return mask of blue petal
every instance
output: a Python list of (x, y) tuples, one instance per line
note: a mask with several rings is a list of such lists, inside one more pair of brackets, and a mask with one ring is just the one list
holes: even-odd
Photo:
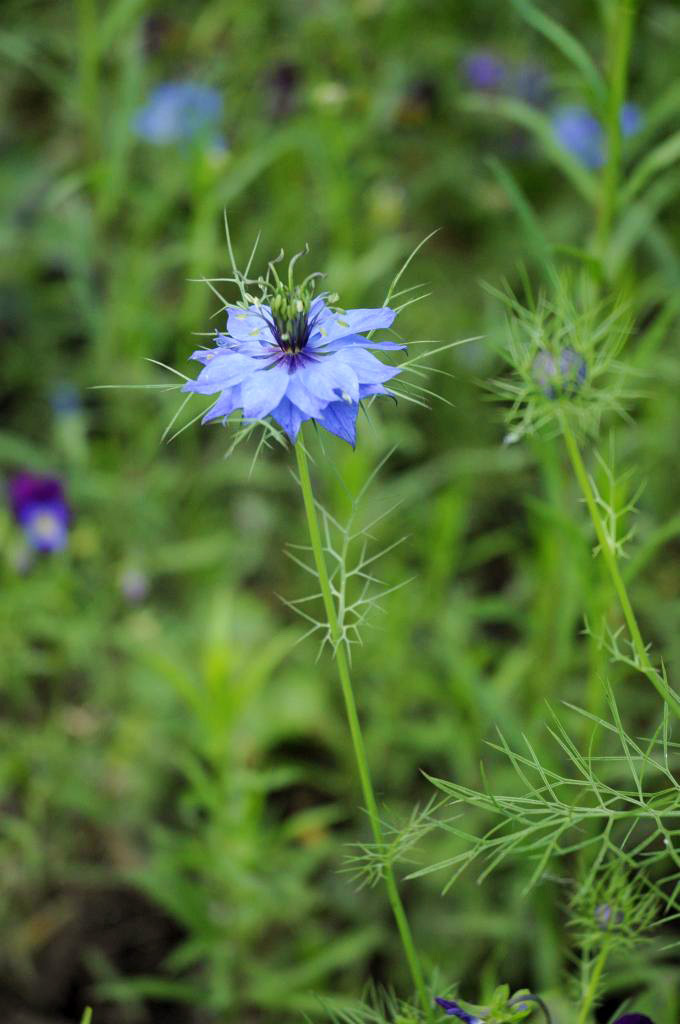
[(205, 366), (195, 381), (188, 381), (183, 387), (181, 391), (207, 395), (222, 391), (242, 382), (245, 378), (261, 368), (261, 364), (244, 355), (229, 351), (217, 353)]
[(447, 1015), (455, 1017), (467, 1024), (483, 1024), (480, 1017), (471, 1015), (461, 1007), (454, 1001), (436, 997), (435, 1002), (444, 1010)]
[(335, 353), (335, 358), (349, 365), (354, 370), (361, 384), (382, 384), (399, 374), (400, 367), (386, 365), (366, 350), (357, 346), (351, 346)]
[(359, 395), (358, 387), (359, 383), (356, 372), (346, 359), (342, 359), (337, 353), (308, 361), (297, 370), (295, 376), (299, 377), (306, 390), (325, 403), (334, 401), (345, 393), (354, 402), (358, 401)]
[(319, 424), (331, 433), (336, 435), (354, 447), (356, 443), (356, 422), (358, 411), (358, 403), (349, 403), (342, 401), (338, 401), (329, 404), (318, 419)]
[(334, 352), (346, 347), (354, 346), (369, 349), (392, 351), (408, 349), (406, 344), (389, 341), (376, 341), (357, 334), (352, 334), (330, 341), (321, 335), (314, 335), (307, 346), (313, 350), (322, 350), (326, 352)]
[(312, 417), (310, 417), (302, 413), (298, 406), (294, 405), (287, 397), (284, 397), (279, 404), (271, 413), (272, 418), (281, 426), (288, 436), (293, 444), (295, 443), (302, 423)]
[(279, 365), (266, 369), (258, 369), (244, 380), (241, 389), (244, 416), (249, 419), (263, 419), (277, 406), (285, 394), (290, 378), (286, 366)]
[(217, 353), (216, 350), (204, 348), (195, 351), (187, 358), (201, 362), (204, 366), (214, 358)]
[(204, 424), (213, 420), (227, 417), (237, 408), (242, 405), (241, 390), (240, 384), (222, 393), (217, 400), (200, 421)]
[(321, 333), (327, 343), (346, 336), (372, 330), (390, 327), (396, 316), (396, 312), (387, 307), (381, 307), (372, 309), (357, 309), (335, 313), (322, 324)]
[[(311, 417), (316, 417), (320, 414), (331, 399), (324, 399), (313, 393), (305, 387), (302, 373), (298, 372), (290, 376), (286, 393), (287, 399), (301, 410), (301, 412)], [(334, 393), (331, 398), (335, 400), (338, 396)]]
[(393, 392), (387, 389), (381, 384), (361, 384), (359, 390), (359, 396), (360, 400), (377, 395), (383, 395), (392, 397), (396, 397)]
[(233, 338), (243, 341), (263, 341), (274, 342), (271, 331), (266, 321), (272, 319), (271, 309), (264, 305), (257, 307), (253, 305), (247, 311), (237, 307), (228, 307), (227, 328), (228, 334)]

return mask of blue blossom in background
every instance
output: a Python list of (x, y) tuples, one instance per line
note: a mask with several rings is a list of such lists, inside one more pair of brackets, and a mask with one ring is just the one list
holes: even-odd
[(9, 483), (9, 495), (11, 508), (17, 522), (22, 528), (30, 546), (39, 553), (49, 553), (63, 550), (67, 543), (70, 512), (61, 483), (57, 478), (34, 475), (26, 471), (12, 478)]
[(583, 106), (572, 106), (561, 109), (553, 119), (553, 130), (560, 144), (590, 169), (598, 169), (604, 162), (604, 135), (602, 127), (597, 118)]
[(184, 384), (184, 392), (219, 396), (202, 421), (223, 419), (239, 408), (246, 420), (262, 420), (270, 416), (295, 444), (302, 423), (310, 419), (352, 445), (356, 442), (356, 421), (360, 402), (369, 396), (392, 394), (383, 385), (400, 372), (400, 368), (384, 364), (367, 350), (401, 350), (407, 346), (388, 341), (376, 342), (359, 333), (392, 326), (396, 314), (389, 308), (338, 311), (327, 305), (327, 294), (313, 298), (306, 286), (285, 287), (280, 284), (267, 303), (257, 302), (246, 308), (228, 307), (227, 333), (216, 336), (217, 348), (196, 350), (191, 357), (204, 365), (197, 379)]
[(152, 91), (146, 103), (137, 113), (134, 124), (137, 134), (146, 141), (156, 144), (164, 144), (202, 139), (214, 145), (223, 146), (224, 142), (218, 131), (218, 124), (222, 114), (223, 105), (222, 96), (217, 90), (189, 81), (178, 81), (161, 84)]
[(464, 76), (471, 87), (481, 91), (496, 91), (504, 85), (507, 75), (506, 63), (489, 51), (478, 51), (468, 55), (461, 64)]
[(444, 1010), (447, 1015), (455, 1017), (467, 1024), (483, 1024), (482, 1018), (470, 1014), (459, 1006), (457, 1002), (439, 997), (435, 997), (435, 1002)]
[[(599, 168), (605, 163), (605, 134), (601, 123), (589, 110), (581, 106), (564, 107), (553, 117), (553, 130), (558, 141), (587, 167), (594, 170)], [(622, 135), (627, 138), (636, 134), (642, 126), (642, 112), (635, 103), (626, 103), (620, 109), (620, 123)]]

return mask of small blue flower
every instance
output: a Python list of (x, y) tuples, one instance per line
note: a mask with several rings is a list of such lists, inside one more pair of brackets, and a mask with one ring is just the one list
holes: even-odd
[(455, 1017), (467, 1024), (483, 1024), (482, 1018), (470, 1014), (459, 1006), (457, 1002), (438, 997), (434, 1001), (444, 1010), (447, 1015)]
[(613, 1024), (653, 1024), (652, 1020), (647, 1015), (636, 1013), (629, 1014), (626, 1014), (614, 1021)]
[(587, 167), (591, 169), (599, 169), (604, 162), (604, 134), (600, 122), (586, 108), (577, 106), (563, 108), (553, 119), (553, 129), (556, 137), (563, 147), (575, 156)]
[(595, 917), (597, 925), (603, 930), (608, 930), (612, 927), (616, 928), (624, 923), (625, 919), (624, 911), (613, 908), (606, 902), (597, 906), (595, 910)]
[[(601, 124), (593, 114), (584, 107), (574, 106), (564, 108), (553, 117), (553, 129), (559, 142), (588, 168), (595, 170), (600, 168), (605, 163), (605, 140), (604, 131)], [(621, 107), (620, 114), (621, 133), (626, 138), (633, 136), (642, 128), (642, 112), (635, 103), (626, 103)]]
[(11, 507), (16, 521), (22, 528), (30, 546), (36, 551), (42, 553), (49, 553), (63, 550), (67, 543), (70, 512), (61, 483), (57, 478), (37, 476), (24, 471), (11, 479), (9, 485), (9, 495)]
[(222, 112), (223, 98), (217, 90), (188, 81), (162, 83), (153, 90), (144, 106), (138, 111), (134, 122), (135, 130), (140, 137), (153, 144), (163, 144), (201, 139), (216, 145), (224, 144), (217, 129)]
[(468, 55), (464, 60), (462, 66), (463, 73), (468, 83), (472, 88), (482, 91), (495, 91), (500, 89), (505, 83), (507, 75), (507, 69), (505, 63), (489, 51), (478, 51)]
[(219, 396), (202, 421), (224, 419), (239, 408), (247, 420), (262, 420), (271, 415), (295, 444), (302, 423), (310, 419), (352, 445), (356, 442), (356, 422), (360, 401), (370, 396), (392, 394), (383, 385), (399, 373), (400, 368), (384, 364), (367, 350), (401, 350), (407, 346), (388, 341), (376, 342), (359, 333), (392, 326), (396, 314), (388, 307), (340, 311), (330, 308), (324, 295), (314, 298), (303, 288), (288, 289), (281, 287), (268, 298), (270, 303), (258, 302), (247, 307), (228, 307), (227, 333), (216, 336), (217, 348), (197, 350), (191, 357), (204, 365), (197, 379), (186, 383), (182, 391)]
[(546, 350), (540, 350), (535, 357), (532, 368), (534, 379), (546, 396), (551, 399), (555, 398), (558, 393), (572, 395), (581, 387), (586, 377), (586, 365), (583, 357), (569, 347), (565, 347), (560, 351), (559, 358)]

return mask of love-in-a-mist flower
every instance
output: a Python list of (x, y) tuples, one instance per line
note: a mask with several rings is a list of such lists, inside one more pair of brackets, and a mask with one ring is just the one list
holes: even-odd
[(9, 496), (11, 508), (17, 522), (22, 528), (29, 544), (36, 551), (42, 553), (61, 551), (67, 545), (70, 510), (60, 481), (55, 477), (38, 476), (24, 471), (9, 481)]
[(563, 147), (590, 169), (598, 169), (604, 162), (604, 135), (601, 123), (592, 113), (582, 106), (572, 106), (561, 109), (553, 118), (553, 129), (556, 137)]
[(455, 1001), (439, 997), (435, 997), (435, 1002), (445, 1011), (446, 1015), (455, 1017), (467, 1024), (483, 1024), (482, 1018), (471, 1014), (466, 1011)]
[(209, 144), (223, 146), (224, 142), (218, 131), (223, 103), (221, 94), (215, 89), (190, 81), (170, 81), (157, 86), (151, 93), (145, 105), (137, 112), (134, 122), (135, 130), (140, 137), (151, 143), (162, 144), (203, 139)]
[(462, 71), (467, 82), (471, 87), (480, 91), (488, 91), (492, 92), (500, 89), (505, 83), (507, 76), (507, 68), (505, 62), (490, 51), (476, 51), (467, 55), (462, 62)]
[(567, 345), (556, 355), (546, 350), (540, 350), (535, 356), (532, 369), (534, 379), (545, 395), (554, 400), (559, 394), (574, 395), (586, 379), (586, 365), (582, 356)]
[(374, 341), (361, 333), (392, 326), (396, 313), (389, 308), (340, 310), (331, 304), (334, 297), (324, 294), (313, 296), (317, 275), (311, 275), (299, 285), (293, 284), (291, 273), (286, 284), (276, 278), (274, 285), (264, 287), (261, 297), (237, 306), (228, 307), (227, 331), (215, 337), (216, 348), (196, 350), (191, 357), (204, 365), (197, 379), (184, 384), (184, 392), (219, 396), (202, 421), (223, 420), (239, 408), (245, 420), (258, 421), (270, 417), (282, 428), (294, 444), (304, 421), (311, 420), (354, 446), (356, 439), (356, 421), (361, 401), (371, 396), (392, 394), (384, 385), (401, 371), (399, 367), (384, 364), (368, 350), (401, 350), (407, 346), (391, 341)]
[[(553, 129), (559, 142), (582, 163), (589, 168), (595, 170), (601, 167), (605, 161), (605, 134), (601, 123), (589, 110), (581, 106), (572, 106), (561, 109), (553, 118)], [(642, 127), (642, 112), (635, 103), (624, 103), (620, 110), (620, 127), (623, 138), (628, 138), (636, 134)]]

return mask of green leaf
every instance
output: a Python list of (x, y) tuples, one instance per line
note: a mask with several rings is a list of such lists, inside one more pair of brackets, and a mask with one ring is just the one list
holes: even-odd
[(525, 21), (552, 43), (573, 66), (587, 84), (597, 102), (603, 106), (606, 104), (607, 90), (605, 83), (593, 60), (577, 38), (570, 33), (565, 27), (544, 13), (528, 0), (511, 0), (512, 4)]
[(676, 162), (680, 157), (680, 131), (677, 131), (654, 148), (638, 165), (621, 191), (620, 196), (620, 203), (623, 208), (643, 189), (646, 184), (655, 174)]
[(550, 255), (550, 246), (543, 232), (536, 214), (530, 202), (508, 169), (496, 158), (491, 157), (488, 161), (491, 170), (507, 194), (516, 212), (523, 230), (527, 243), (539, 268), (544, 270), (552, 282), (556, 283), (557, 273)]

